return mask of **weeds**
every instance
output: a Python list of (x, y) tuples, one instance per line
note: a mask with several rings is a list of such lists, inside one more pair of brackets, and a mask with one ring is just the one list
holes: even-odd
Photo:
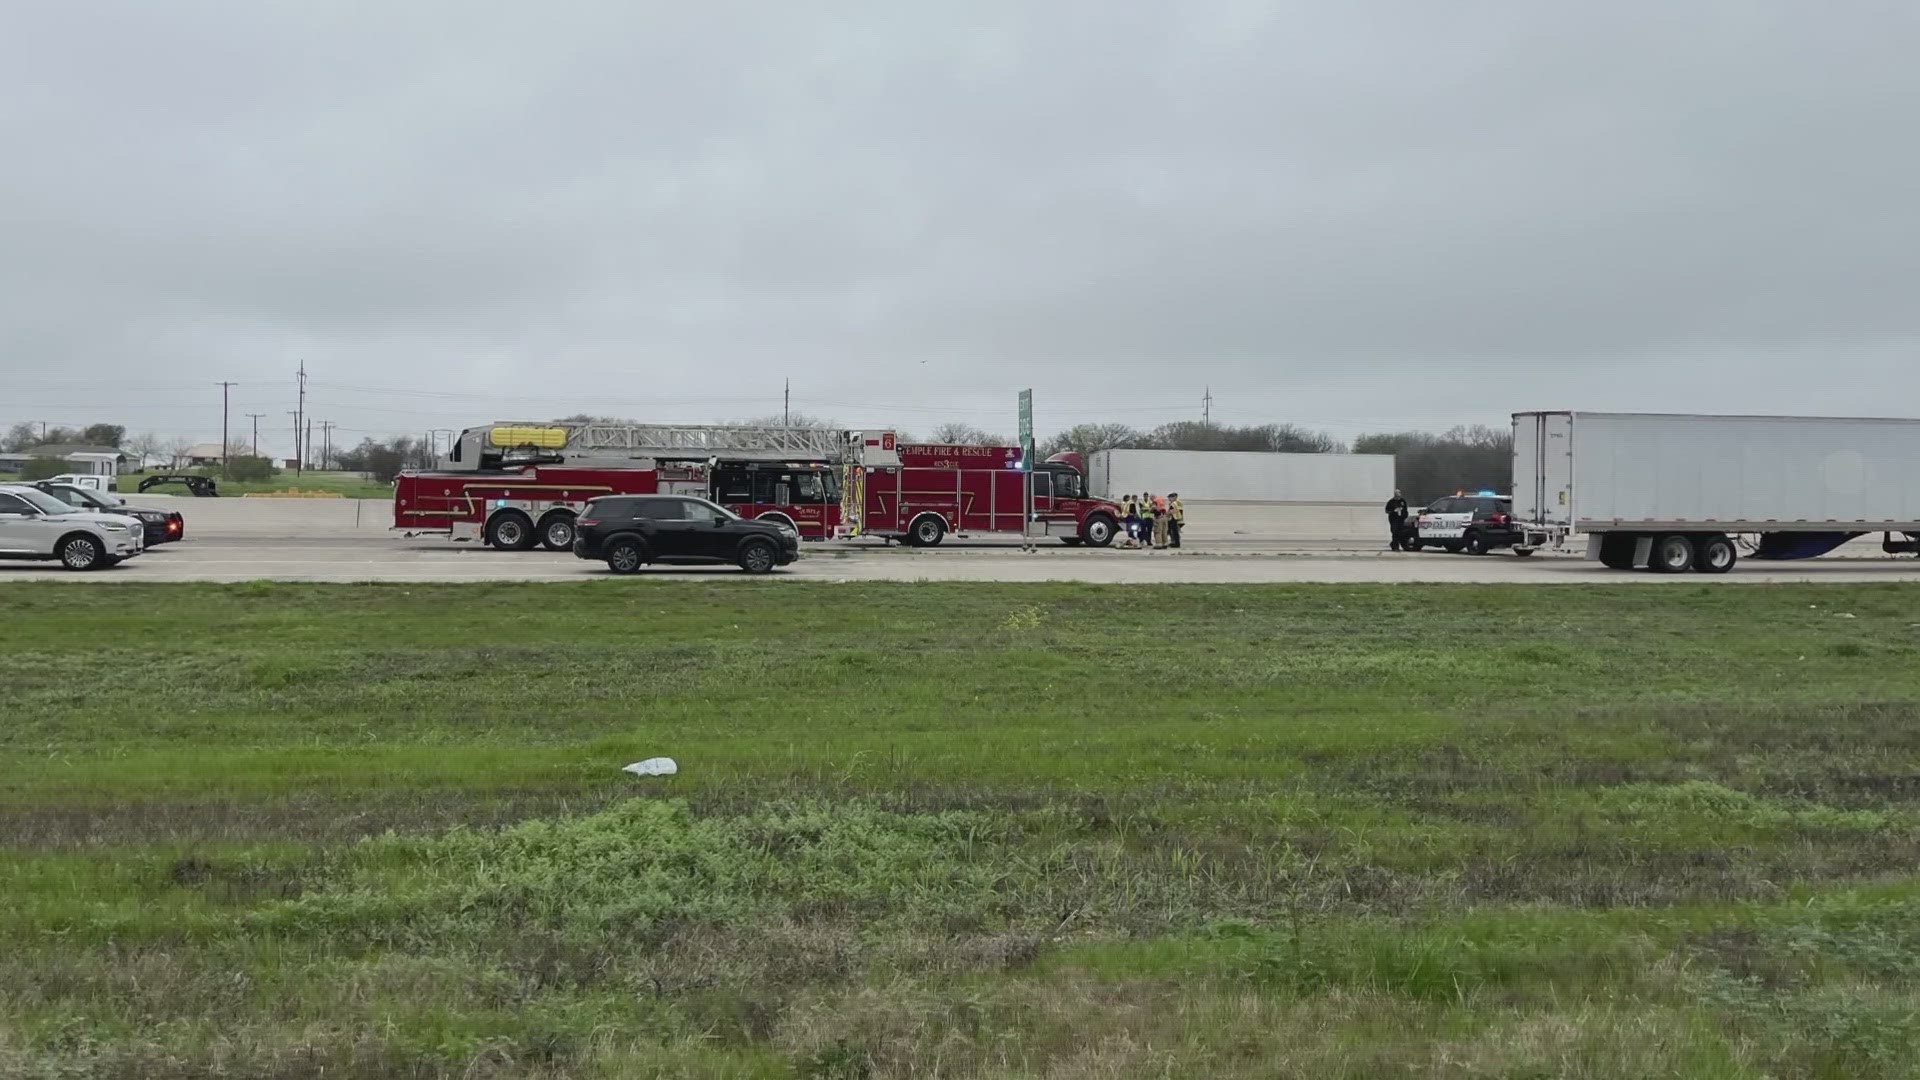
[[(9, 586), (0, 600), (29, 632), (0, 653), (12, 700), (0, 736), (0, 1076), (1061, 1076), (1905, 1076), (1920, 1048), (1920, 675), (1907, 585), (1684, 590), (837, 585), (767, 590), (704, 582), (599, 582), (575, 586)], [(682, 762), (679, 777), (635, 782), (618, 766), (662, 752)]]

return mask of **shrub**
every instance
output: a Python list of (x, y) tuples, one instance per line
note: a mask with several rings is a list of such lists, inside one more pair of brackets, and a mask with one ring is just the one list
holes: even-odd
[(33, 457), (23, 464), (20, 474), (21, 481), (32, 481), (45, 479), (71, 471), (70, 464), (65, 460), (54, 457)]

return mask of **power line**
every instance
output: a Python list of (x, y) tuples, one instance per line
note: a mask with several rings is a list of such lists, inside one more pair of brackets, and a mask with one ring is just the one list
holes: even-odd
[(258, 432), (259, 420), (267, 414), (252, 413), (246, 414), (252, 421), (252, 449), (254, 457), (259, 457)]

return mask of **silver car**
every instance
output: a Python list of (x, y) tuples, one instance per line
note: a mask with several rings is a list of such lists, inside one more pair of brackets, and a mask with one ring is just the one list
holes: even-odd
[(15, 484), (0, 485), (0, 558), (59, 560), (69, 570), (107, 569), (144, 551), (144, 529), (141, 521), (124, 515), (78, 510), (31, 486)]

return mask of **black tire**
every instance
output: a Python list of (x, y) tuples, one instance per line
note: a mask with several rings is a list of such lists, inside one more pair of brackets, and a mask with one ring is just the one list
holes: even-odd
[(1714, 535), (1700, 539), (1695, 545), (1694, 570), (1704, 574), (1724, 574), (1732, 570), (1738, 561), (1738, 548), (1728, 536)]
[(1632, 568), (1637, 540), (1636, 536), (1612, 534), (1602, 537), (1599, 561), (1607, 568), (1617, 570), (1628, 570)]
[(531, 549), (538, 542), (538, 535), (526, 515), (518, 511), (504, 511), (496, 515), (488, 521), (485, 532), (485, 542), (499, 550), (522, 551)]
[(916, 547), (937, 547), (944, 537), (946, 530), (945, 523), (936, 515), (928, 514), (916, 519), (911, 526), (910, 541)]
[(64, 567), (74, 571), (87, 571), (104, 568), (110, 564), (102, 542), (93, 536), (85, 534), (77, 534), (63, 539), (57, 550), (58, 557)]
[[(1118, 534), (1118, 526), (1114, 519), (1102, 512), (1089, 516), (1083, 526), (1082, 535), (1078, 539), (1093, 547), (1110, 547)], [(1076, 542), (1069, 539), (1069, 543)]]
[(1685, 573), (1693, 568), (1696, 555), (1695, 545), (1691, 537), (1684, 534), (1666, 534), (1655, 539), (1649, 559), (1649, 569), (1657, 573), (1670, 574)]
[(1404, 544), (1405, 550), (1409, 552), (1417, 552), (1421, 551), (1424, 545), (1423, 541), (1417, 537), (1407, 539)]
[(647, 560), (645, 547), (638, 539), (631, 537), (620, 537), (609, 542), (604, 549), (604, 557), (612, 573), (623, 575), (637, 573)]
[(763, 539), (750, 539), (743, 542), (738, 553), (738, 563), (747, 574), (760, 575), (770, 573), (777, 563), (777, 554), (772, 543)]
[(576, 534), (575, 517), (571, 512), (557, 511), (547, 515), (541, 520), (538, 532), (540, 545), (550, 551), (571, 551)]
[(1461, 542), (1447, 541), (1441, 545), (1448, 554), (1458, 554), (1463, 550), (1464, 546)]
[(1477, 556), (1485, 556), (1490, 554), (1492, 550), (1483, 534), (1476, 531), (1468, 531), (1465, 535), (1465, 548), (1468, 553)]
[(1079, 537), (1062, 537), (1062, 543), (1067, 546), (1072, 547), (1077, 547), (1082, 545), (1084, 541)]
[(1513, 554), (1517, 557), (1524, 558), (1531, 557), (1537, 549), (1517, 547), (1513, 549)]

